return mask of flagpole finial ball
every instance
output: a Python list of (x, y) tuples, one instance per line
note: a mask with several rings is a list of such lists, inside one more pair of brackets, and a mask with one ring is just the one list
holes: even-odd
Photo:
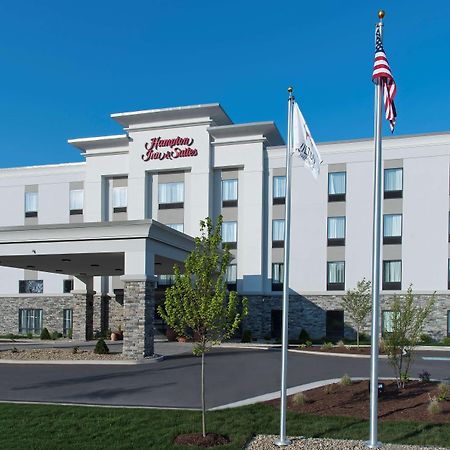
[(293, 88), (291, 87), (288, 88), (288, 92), (290, 95), (293, 91)]
[(379, 19), (382, 20), (384, 18), (385, 14), (384, 10), (379, 10), (378, 15)]

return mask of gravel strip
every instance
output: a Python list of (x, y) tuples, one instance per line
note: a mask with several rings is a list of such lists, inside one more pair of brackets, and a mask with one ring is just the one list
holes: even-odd
[[(289, 450), (367, 450), (368, 448), (363, 441), (347, 440), (308, 438), (291, 437), (292, 444), (286, 447), (279, 447), (274, 444), (274, 441), (279, 437), (274, 435), (258, 435), (250, 442), (246, 448), (246, 450), (278, 450), (282, 448)], [(381, 449), (390, 450), (449, 450), (443, 448), (408, 445), (388, 444), (383, 444)]]
[(29, 360), (33, 361), (46, 360), (80, 360), (84, 361), (91, 360), (101, 360), (105, 361), (112, 360), (127, 360), (123, 357), (122, 353), (96, 354), (91, 350), (83, 350), (79, 349), (75, 354), (72, 349), (30, 349), (24, 350), (20, 349), (16, 351), (9, 350), (0, 352), (0, 359), (15, 360)]

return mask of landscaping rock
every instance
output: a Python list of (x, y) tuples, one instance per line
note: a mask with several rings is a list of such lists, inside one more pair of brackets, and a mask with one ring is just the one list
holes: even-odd
[[(364, 441), (346, 440), (310, 438), (304, 438), (295, 437), (291, 438), (292, 444), (284, 448), (291, 450), (367, 450), (367, 447)], [(279, 436), (269, 435), (258, 435), (252, 440), (246, 448), (246, 450), (278, 450), (281, 448), (273, 444), (278, 437)], [(411, 445), (386, 444), (382, 444), (381, 450), (447, 450), (443, 448), (417, 446)]]

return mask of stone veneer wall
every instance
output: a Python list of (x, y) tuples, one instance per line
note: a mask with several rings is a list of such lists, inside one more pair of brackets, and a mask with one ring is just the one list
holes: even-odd
[(94, 306), (94, 293), (87, 293), (80, 292), (76, 293), (73, 293), (73, 339), (78, 340), (89, 340), (93, 338), (93, 328)]
[(19, 309), (43, 309), (43, 327), (45, 327), (51, 332), (56, 331), (63, 332), (63, 310), (73, 308), (74, 306), (72, 295), (59, 295), (55, 296), (43, 295), (28, 295), (24, 294), (22, 295), (0, 297), (0, 308), (2, 320), (0, 322), (0, 334), (6, 334), (10, 333), (17, 334), (19, 330)]
[(109, 305), (108, 318), (109, 328), (112, 331), (118, 331), (120, 327), (123, 331), (124, 323), (124, 308), (123, 303), (119, 302), (113, 294), (109, 301)]
[(124, 284), (124, 316), (123, 330), (124, 334), (123, 349), (123, 355), (130, 358), (139, 359), (149, 356), (153, 356), (154, 352), (154, 290), (154, 281), (126, 281)]
[[(314, 340), (326, 336), (326, 310), (342, 310), (341, 301), (343, 295), (330, 295), (313, 295), (309, 296), (291, 295), (289, 305), (289, 339), (297, 339), (303, 327)], [(243, 329), (248, 329), (252, 331), (252, 336), (261, 339), (271, 335), (271, 310), (282, 310), (282, 296), (248, 296), (249, 304), (249, 315), (244, 319)], [(450, 309), (450, 295), (438, 293), (433, 311), (425, 326), (425, 332), (435, 339), (440, 340), (447, 335), (447, 313)], [(344, 335), (348, 338), (355, 338), (356, 334), (353, 323), (349, 320), (344, 311)], [(393, 295), (384, 293), (381, 297), (381, 310), (389, 310)], [(423, 306), (432, 295), (417, 295), (417, 303)], [(362, 331), (366, 333), (370, 333), (370, 316), (367, 327)]]

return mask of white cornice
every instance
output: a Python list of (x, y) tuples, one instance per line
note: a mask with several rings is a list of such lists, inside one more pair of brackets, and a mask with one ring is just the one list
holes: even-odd
[(69, 139), (67, 142), (77, 148), (84, 151), (86, 150), (111, 147), (124, 146), (128, 145), (129, 141), (129, 138), (127, 134), (122, 134), (120, 135), (100, 136), (96, 137), (84, 138)]

